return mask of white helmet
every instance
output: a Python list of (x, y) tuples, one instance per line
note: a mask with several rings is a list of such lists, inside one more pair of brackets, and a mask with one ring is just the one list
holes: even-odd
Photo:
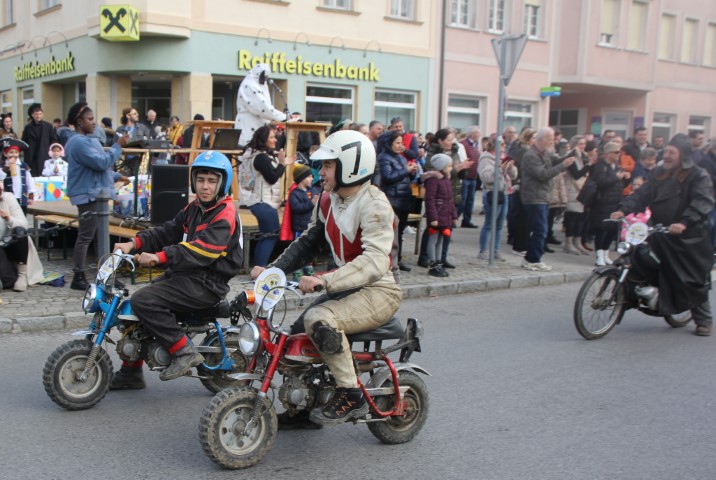
[(313, 161), (336, 160), (336, 188), (353, 186), (367, 182), (374, 174), (376, 163), (376, 154), (374, 146), (368, 137), (358, 131), (348, 130), (343, 130), (332, 134), (326, 140), (309, 158)]

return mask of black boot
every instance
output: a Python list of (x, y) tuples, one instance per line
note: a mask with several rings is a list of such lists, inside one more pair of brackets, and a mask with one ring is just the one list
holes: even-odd
[(315, 423), (322, 424), (337, 424), (353, 419), (358, 419), (365, 416), (369, 411), (369, 407), (360, 388), (340, 388), (339, 386), (331, 399), (323, 409), (316, 409), (312, 411), (309, 418)]
[(204, 361), (204, 357), (194, 349), (193, 345), (187, 344), (175, 353), (169, 366), (160, 373), (160, 380), (165, 381), (176, 379), (184, 375), (194, 367), (199, 365)]
[(71, 289), (84, 291), (87, 289), (88, 285), (84, 272), (75, 272), (70, 287)]
[(123, 365), (119, 370), (114, 373), (110, 385), (110, 390), (141, 389), (147, 388), (143, 376), (142, 368), (131, 368)]
[(430, 267), (429, 268), (428, 274), (431, 276), (438, 277), (445, 277), (449, 276), (448, 272), (446, 271), (441, 263), (437, 262), (432, 262)]

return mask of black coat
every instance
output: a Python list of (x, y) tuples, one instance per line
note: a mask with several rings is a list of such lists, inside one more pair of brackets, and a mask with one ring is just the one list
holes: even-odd
[(714, 206), (713, 186), (708, 173), (700, 167), (694, 166), (675, 175), (661, 167), (656, 167), (647, 183), (622, 201), (619, 209), (626, 213), (639, 212), (649, 207), (652, 212), (650, 223), (667, 226), (676, 223), (683, 223), (687, 228), (681, 235), (653, 234), (648, 238), (648, 243), (661, 262), (658, 281), (659, 293), (659, 310), (662, 315), (677, 314), (702, 304), (708, 300), (708, 291), (710, 287), (710, 272), (713, 265), (713, 245), (711, 241), (709, 215)]
[(595, 182), (597, 186), (597, 196), (590, 209), (590, 220), (592, 228), (596, 230), (602, 230), (616, 227), (612, 224), (606, 224), (602, 221), (609, 218), (612, 213), (617, 210), (622, 199), (625, 182), (618, 178), (617, 174), (620, 170), (618, 166), (614, 168), (601, 159), (592, 168), (590, 172), (591, 180)]
[(41, 121), (39, 125), (35, 124), (33, 119), (24, 128), (21, 139), (29, 145), (29, 151), (24, 161), (30, 166), (33, 178), (41, 176), (44, 165), (44, 161), (49, 158), (49, 148), (52, 143), (58, 143), (58, 138), (52, 125), (45, 121)]
[(380, 188), (386, 195), (392, 207), (397, 210), (409, 210), (412, 197), (411, 180), (406, 161), (401, 155), (388, 150), (384, 150), (378, 157), (378, 165), (380, 170), (381, 182)]

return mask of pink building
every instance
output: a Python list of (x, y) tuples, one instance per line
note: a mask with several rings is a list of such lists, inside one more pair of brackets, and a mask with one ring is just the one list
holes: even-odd
[[(463, 128), (476, 123), (484, 133), (495, 132), (497, 124), (498, 71), (491, 41), (503, 33), (528, 33), (529, 40), (507, 90), (505, 124), (517, 127), (551, 125), (559, 127), (567, 137), (589, 131), (598, 134), (608, 128), (628, 137), (636, 127), (645, 125), (653, 135), (669, 137), (677, 132), (703, 131), (707, 138), (714, 135), (712, 121), (716, 111), (716, 2), (699, 0), (454, 0), (449, 2), (446, 16), (443, 106), (439, 122)], [(561, 86), (561, 96), (540, 98), (540, 87)]]

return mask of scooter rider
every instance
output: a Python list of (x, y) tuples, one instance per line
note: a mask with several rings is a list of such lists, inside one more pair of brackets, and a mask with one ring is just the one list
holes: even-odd
[(651, 268), (643, 268), (655, 263), (647, 258), (635, 265), (635, 271), (648, 279), (658, 286), (658, 306), (660, 315), (671, 315), (690, 310), (696, 327), (695, 334), (701, 336), (710, 336), (712, 329), (712, 315), (709, 301), (710, 275), (713, 264), (713, 250), (708, 221), (714, 205), (713, 187), (710, 177), (706, 171), (695, 165), (691, 159), (691, 141), (685, 134), (676, 134), (664, 150), (663, 165), (655, 168), (649, 176), (648, 181), (632, 194), (623, 199), (619, 210), (611, 214), (611, 219), (618, 219), (629, 213), (642, 212), (647, 206), (652, 210), (651, 223), (668, 226), (668, 235), (651, 235), (646, 239), (659, 262)]
[[(368, 405), (358, 385), (350, 348), (346, 335), (375, 329), (389, 321), (398, 309), (402, 298), (402, 293), (391, 272), (390, 253), (392, 248), (394, 213), (384, 193), (370, 183), (375, 167), (376, 157), (374, 148), (368, 137), (356, 131), (346, 130), (331, 134), (310, 159), (322, 162), (320, 173), (324, 189), (312, 214), (311, 223), (299, 238), (294, 241), (272, 265), (286, 272), (292, 272), (306, 264), (322, 244), (329, 244), (337, 269), (319, 276), (302, 276), (298, 287), (305, 293), (314, 291), (320, 286), (325, 292), (302, 315), (306, 331), (317, 348), (336, 381), (336, 392), (325, 407), (311, 412), (310, 421), (320, 424), (334, 424), (362, 417), (368, 412)], [(254, 267), (250, 275), (255, 278), (263, 271), (263, 267)]]
[[(224, 154), (208, 150), (197, 157), (191, 167), (191, 189), (198, 197), (172, 219), (158, 227), (141, 232), (129, 242), (115, 244), (114, 248), (126, 253), (140, 252), (139, 263), (143, 266), (158, 265), (167, 267), (165, 274), (149, 285), (134, 292), (131, 301), (133, 312), (147, 329), (156, 337), (172, 356), (171, 364), (159, 374), (162, 381), (180, 377), (203, 361), (202, 355), (198, 353), (177, 323), (175, 313), (189, 312), (211, 307), (225, 297), (229, 290), (228, 281), (238, 273), (242, 262), (242, 227), (230, 193), (232, 174), (231, 163)], [(130, 365), (125, 363), (113, 376), (110, 389), (140, 389), (145, 387), (142, 372), (142, 361)]]

